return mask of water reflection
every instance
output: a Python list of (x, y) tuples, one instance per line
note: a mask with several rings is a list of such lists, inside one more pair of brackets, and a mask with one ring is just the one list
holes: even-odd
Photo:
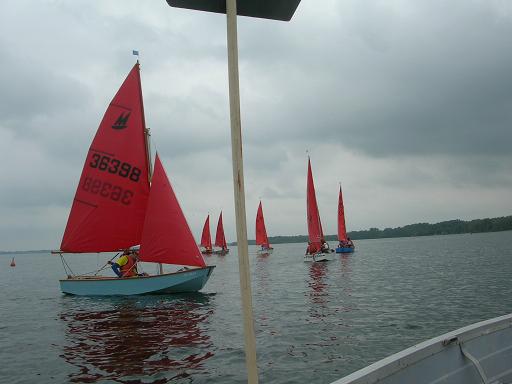
[(259, 291), (267, 292), (269, 285), (269, 262), (270, 258), (268, 253), (259, 253), (257, 255), (255, 269), (256, 286)]
[(352, 271), (352, 267), (351, 263), (352, 259), (350, 254), (341, 254), (340, 260), (341, 270), (340, 268), (341, 276), (340, 276), (343, 280), (343, 284), (342, 288), (343, 292), (346, 296), (350, 296), (352, 293), (352, 284), (351, 279)]
[(165, 383), (173, 379), (188, 377), (190, 373), (204, 370), (203, 363), (213, 355), (213, 346), (206, 328), (209, 318), (213, 312), (210, 295), (195, 294), (172, 297), (153, 297), (118, 299), (97, 299), (69, 298), (60, 317), (65, 326), (66, 341), (61, 357), (70, 364), (78, 368), (78, 372), (69, 375), (69, 382), (91, 383), (108, 379), (120, 382), (138, 382), (143, 376), (144, 382)]
[(328, 285), (325, 280), (328, 272), (328, 263), (319, 263), (315, 262), (310, 265), (309, 272), (309, 277), (307, 283), (310, 288), (308, 294), (310, 302), (310, 308), (309, 313), (311, 317), (317, 320), (320, 320), (326, 316), (327, 304), (329, 300)]

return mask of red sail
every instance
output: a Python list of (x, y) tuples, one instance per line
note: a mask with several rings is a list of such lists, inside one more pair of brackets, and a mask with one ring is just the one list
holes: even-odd
[(347, 241), (346, 226), (345, 227), (344, 209), (343, 200), (341, 186), (340, 187), (339, 193), (338, 210), (338, 240), (341, 241)]
[(310, 160), (308, 157), (308, 165), (307, 188), (307, 217), (308, 229), (309, 241), (314, 247), (319, 249), (324, 238), (323, 232), (320, 219), (316, 198)]
[(227, 248), (227, 245), (224, 233), (222, 217), (222, 213), (221, 211), (219, 218), (216, 233), (215, 246), (223, 248)]
[(267, 248), (270, 246), (269, 243), (266, 231), (263, 213), (262, 209), (262, 205), (261, 201), (260, 201), (257, 213), (256, 220), (256, 243), (257, 245), (261, 245)]
[(160, 160), (157, 154), (155, 161), (155, 167), (152, 179), (151, 188), (140, 247), (140, 261), (203, 267), (206, 265), (190, 229)]
[(199, 244), (207, 249), (211, 249), (212, 247), (210, 231), (209, 219), (209, 215), (208, 215), (203, 228), (201, 240), (201, 244)]
[(67, 252), (92, 252), (113, 251), (129, 247), (140, 242), (149, 191), (147, 151), (145, 141), (145, 125), (139, 67), (138, 62), (130, 72), (107, 109), (88, 152), (85, 163), (70, 213), (60, 249)]

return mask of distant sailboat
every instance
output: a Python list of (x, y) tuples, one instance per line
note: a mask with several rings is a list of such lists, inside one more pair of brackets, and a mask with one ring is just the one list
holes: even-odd
[(202, 233), (200, 246), (204, 248), (202, 251), (203, 254), (211, 254), (212, 252), (212, 246), (210, 230), (209, 217), (209, 215), (208, 215), (204, 224), (203, 230)]
[[(194, 292), (203, 288), (215, 267), (206, 265), (187, 223), (158, 155), (155, 159), (155, 169), (150, 182), (151, 166), (148, 138), (148, 131), (145, 126), (139, 65), (137, 61), (107, 109), (89, 150), (75, 196), (59, 252), (69, 278), (60, 281), (62, 293), (81, 295), (125, 295), (184, 292)], [(147, 275), (122, 278), (99, 276), (98, 271), (92, 275), (74, 275), (63, 258), (62, 253), (86, 253), (115, 252), (128, 249), (140, 244), (139, 261), (187, 266), (176, 272), (151, 276)]]
[(327, 254), (332, 252), (327, 242), (325, 241), (317, 203), (310, 159), (308, 156), (307, 194), (307, 219), (309, 240), (307, 249), (303, 260), (308, 262), (313, 261), (326, 261), (331, 260), (331, 257)]
[(256, 244), (261, 246), (257, 253), (268, 254), (272, 253), (273, 249), (270, 245), (267, 234), (265, 225), (261, 201), (260, 201), (257, 213), (256, 220)]
[(225, 255), (225, 254), (229, 253), (229, 249), (228, 249), (226, 241), (224, 232), (222, 215), (222, 211), (221, 211), (218, 222), (217, 227), (216, 233), (215, 246), (221, 248), (218, 250), (213, 251), (213, 253), (221, 255)]
[(10, 264), (11, 267), (15, 267), (16, 266), (15, 259), (13, 256), (11, 263)]
[(336, 249), (336, 253), (350, 253), (354, 252), (355, 247), (351, 239), (347, 237), (345, 221), (344, 208), (341, 186), (340, 184), (339, 194), (338, 207), (338, 237), (339, 243)]

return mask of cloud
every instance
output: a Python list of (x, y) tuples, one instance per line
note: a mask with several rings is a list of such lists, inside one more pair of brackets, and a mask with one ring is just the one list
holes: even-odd
[[(325, 1), (320, 8), (315, 2), (302, 2), (291, 23), (239, 18), (239, 52), (246, 205), (250, 239), (253, 232), (258, 199), (262, 198), (269, 235), (306, 233), (305, 210), (306, 150), (310, 151), (324, 229), (334, 234), (338, 182), (343, 185), (349, 230), (403, 225), (416, 222), (510, 215), (512, 118), (512, 48), (509, 37), (512, 31), (512, 4), (497, 0), (456, 1)], [(3, 59), (0, 100), (0, 150), (3, 157), (0, 173), (1, 242), (6, 249), (53, 248), (59, 243), (85, 156), (105, 109), (135, 61), (131, 49), (140, 50), (146, 121), (152, 132), (152, 147), (158, 150), (193, 231), (198, 237), (208, 211), (214, 224), (222, 208), (228, 241), (235, 239), (227, 70), (225, 16), (171, 8), (164, 2), (124, 1), (121, 7), (117, 2), (79, 0), (70, 2), (3, 1), (0, 6), (0, 47)]]

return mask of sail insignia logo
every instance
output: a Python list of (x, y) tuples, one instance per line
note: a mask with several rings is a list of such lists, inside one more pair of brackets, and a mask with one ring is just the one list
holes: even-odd
[(127, 127), (127, 123), (130, 115), (130, 112), (126, 113), (121, 113), (119, 117), (118, 117), (116, 121), (112, 126), (113, 129), (119, 130), (123, 129)]

